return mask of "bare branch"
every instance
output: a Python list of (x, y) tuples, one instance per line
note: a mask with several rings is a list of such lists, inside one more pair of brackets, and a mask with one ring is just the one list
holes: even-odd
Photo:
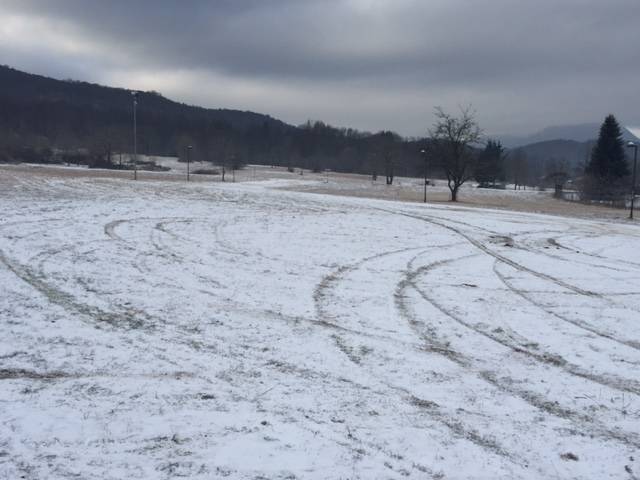
[(460, 107), (460, 115), (456, 117), (446, 112), (440, 107), (435, 107), (434, 112), (436, 120), (433, 126), (429, 131), (435, 151), (446, 174), (451, 194), (451, 200), (456, 201), (459, 188), (473, 176), (473, 164), (475, 160), (471, 146), (480, 143), (483, 134), (475, 118), (475, 112), (470, 105), (465, 107)]

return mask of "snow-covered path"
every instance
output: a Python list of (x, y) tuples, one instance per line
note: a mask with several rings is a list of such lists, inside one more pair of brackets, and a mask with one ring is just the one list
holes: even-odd
[(359, 478), (640, 478), (640, 228), (630, 225), (449, 206), (427, 206), (276, 190), (277, 182), (232, 185), (80, 178), (44, 178), (6, 169), (0, 177), (0, 478)]

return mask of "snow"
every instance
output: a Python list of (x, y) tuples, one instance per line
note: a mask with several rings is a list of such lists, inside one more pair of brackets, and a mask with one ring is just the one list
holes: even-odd
[(282, 190), (313, 185), (306, 177), (234, 184), (37, 175), (6, 168), (0, 171), (0, 386), (0, 478), (372, 478), (613, 478), (637, 478), (640, 441), (640, 261), (636, 257), (640, 228), (630, 223), (432, 204), (426, 205)]
[[(174, 172), (186, 175), (187, 171), (187, 161), (180, 162), (178, 157), (160, 156), (139, 156), (141, 161), (150, 161), (161, 167), (167, 168)], [(189, 165), (191, 173), (200, 169), (218, 169), (221, 167), (214, 166), (209, 162), (205, 162), (191, 161)]]

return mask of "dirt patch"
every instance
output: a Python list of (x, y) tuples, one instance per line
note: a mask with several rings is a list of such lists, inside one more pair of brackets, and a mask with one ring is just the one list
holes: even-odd
[(55, 371), (51, 372), (39, 372), (23, 369), (0, 369), (0, 380), (28, 379), (33, 380), (51, 380), (74, 377), (72, 375), (62, 372)]
[(569, 461), (577, 461), (579, 460), (578, 456), (572, 453), (573, 452), (568, 452), (560, 455), (560, 457), (562, 460)]
[(496, 244), (497, 244), (509, 247), (514, 247), (514, 239), (508, 236), (494, 235), (490, 237), (489, 238), (490, 242)]
[[(461, 192), (459, 201), (455, 203), (450, 202), (450, 195), (446, 187), (439, 185), (428, 192), (427, 204), (446, 204), (477, 208), (488, 208), (513, 211), (537, 213), (579, 218), (592, 218), (615, 220), (625, 222), (628, 215), (625, 210), (554, 199), (551, 192), (521, 191), (491, 191), (484, 189), (466, 188)], [(423, 194), (420, 187), (412, 184), (414, 179), (408, 179), (407, 184), (394, 185), (390, 186), (374, 184), (363, 175), (361, 180), (345, 179), (335, 175), (330, 183), (286, 187), (282, 189), (352, 197), (381, 199), (415, 203), (423, 203)]]

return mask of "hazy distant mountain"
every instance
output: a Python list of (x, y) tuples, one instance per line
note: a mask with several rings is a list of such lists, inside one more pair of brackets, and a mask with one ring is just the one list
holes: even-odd
[[(570, 140), (576, 142), (585, 142), (597, 139), (600, 127), (600, 123), (585, 123), (585, 124), (554, 126), (547, 127), (534, 134), (526, 136), (513, 136), (507, 135), (499, 137), (505, 147), (512, 148), (531, 144), (556, 140)], [(627, 141), (637, 141), (639, 140), (631, 131), (622, 126), (624, 139)]]
[(570, 173), (577, 168), (582, 171), (588, 160), (595, 141), (580, 142), (572, 140), (550, 140), (546, 141), (533, 143), (512, 149), (511, 152), (518, 150), (524, 152), (528, 161), (532, 164), (536, 164), (542, 166), (546, 164), (552, 163), (559, 166), (564, 165), (569, 171), (566, 173)]

